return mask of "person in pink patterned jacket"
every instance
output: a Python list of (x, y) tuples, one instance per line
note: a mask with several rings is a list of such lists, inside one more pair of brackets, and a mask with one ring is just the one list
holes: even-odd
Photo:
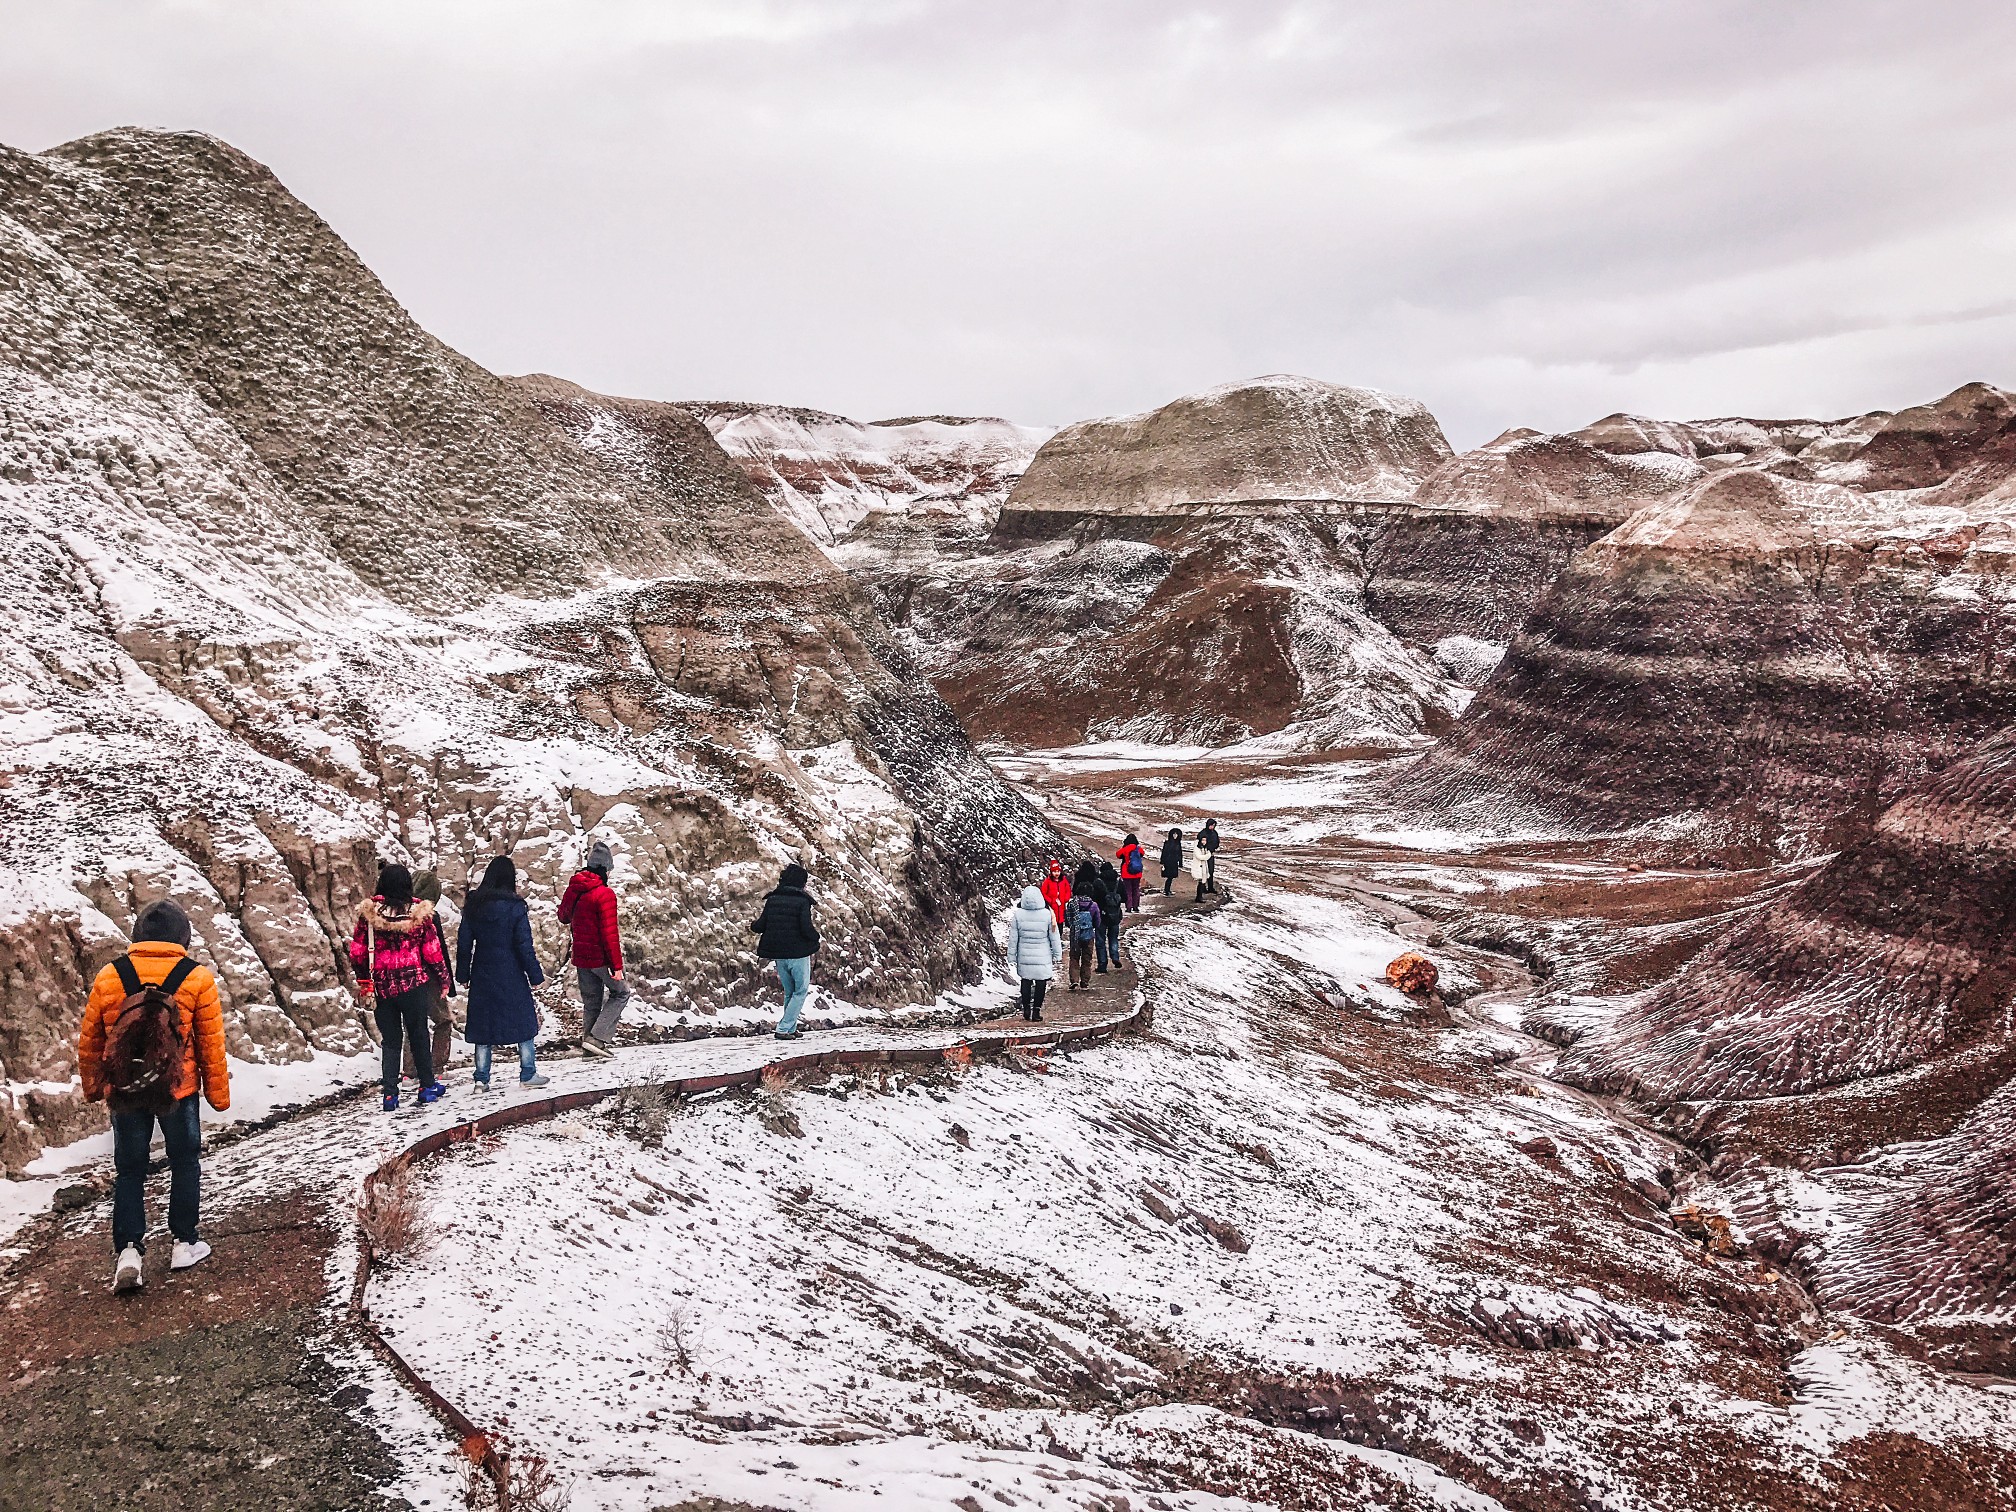
[(447, 1091), (435, 1075), (429, 1031), (433, 1005), (447, 990), (450, 974), (431, 902), (415, 898), (410, 869), (395, 863), (381, 867), (375, 896), (360, 906), (349, 952), (362, 997), (372, 1009), (382, 1039), (381, 1080), (385, 1111), (398, 1109), (402, 1042), (410, 1046), (420, 1086), (419, 1101), (433, 1103)]

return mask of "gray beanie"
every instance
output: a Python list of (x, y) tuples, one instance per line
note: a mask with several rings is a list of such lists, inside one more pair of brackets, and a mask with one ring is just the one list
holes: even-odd
[(600, 873), (606, 879), (613, 870), (613, 853), (605, 841), (597, 840), (591, 844), (586, 863), (586, 869)]
[(155, 942), (175, 944), (186, 950), (191, 946), (192, 934), (190, 921), (182, 907), (171, 899), (160, 899), (143, 907), (136, 918), (132, 936), (132, 943)]

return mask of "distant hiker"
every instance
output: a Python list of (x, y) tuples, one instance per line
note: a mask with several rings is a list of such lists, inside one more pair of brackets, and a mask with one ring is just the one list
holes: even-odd
[(1074, 883), (1073, 895), (1066, 903), (1064, 933), (1069, 943), (1069, 969), (1067, 975), (1070, 991), (1089, 990), (1096, 942), (1099, 938), (1103, 922), (1096, 874), (1088, 861)]
[(1041, 1020), (1044, 997), (1056, 966), (1062, 959), (1061, 937), (1057, 921), (1038, 887), (1025, 887), (1018, 906), (1010, 913), (1007, 954), (1010, 971), (1020, 979), (1020, 1001), (1024, 1020)]
[(417, 1068), (420, 1103), (431, 1104), (447, 1091), (434, 1072), (429, 1023), (437, 1000), (446, 995), (449, 972), (433, 905), (414, 896), (412, 875), (407, 867), (394, 863), (381, 867), (374, 896), (360, 907), (348, 950), (361, 995), (372, 1008), (381, 1037), (381, 1088), (386, 1112), (398, 1109), (402, 1037), (411, 1048)]
[(1045, 877), (1041, 885), (1041, 894), (1061, 929), (1064, 922), (1064, 906), (1072, 894), (1072, 883), (1065, 874), (1062, 862), (1053, 858), (1048, 863)]
[(608, 844), (598, 840), (591, 846), (584, 867), (571, 878), (557, 910), (560, 921), (570, 925), (576, 978), (583, 1005), (582, 1051), (592, 1056), (607, 1057), (612, 1053), (611, 1044), (632, 989), (624, 979), (616, 896), (608, 884), (614, 860)]
[(1145, 870), (1145, 854), (1135, 834), (1130, 833), (1125, 836), (1121, 846), (1115, 853), (1119, 874), (1124, 891), (1126, 910), (1138, 912), (1141, 885)]
[(804, 866), (793, 863), (783, 867), (778, 887), (766, 895), (760, 913), (749, 925), (750, 931), (759, 935), (758, 956), (774, 963), (785, 998), (784, 1008), (773, 1033), (777, 1039), (796, 1038), (800, 1013), (809, 992), (811, 957), (819, 951), (821, 940), (813, 920), (814, 900), (807, 891), (809, 874)]
[(1220, 837), (1215, 817), (1207, 820), (1196, 836), (1196, 849), (1203, 854), (1206, 860), (1206, 873), (1197, 886), (1200, 900), (1205, 892), (1217, 893), (1215, 877), (1216, 858), (1220, 845)]
[(1100, 864), (1098, 875), (1100, 888), (1101, 928), (1096, 940), (1098, 965), (1097, 970), (1103, 974), (1110, 966), (1117, 968), (1122, 965), (1119, 942), (1122, 917), (1125, 906), (1125, 893), (1119, 877), (1111, 862)]
[[(430, 1014), (431, 1040), (435, 1073), (438, 1079), (452, 1060), (453, 1031), (454, 1027), (451, 1000), (454, 995), (455, 982), (451, 974), (446, 993), (436, 1001)], [(433, 904), (436, 910), (434, 924), (444, 959), (449, 958), (449, 949), (439, 912), (442, 888), (436, 871), (429, 869), (413, 874), (413, 889), (415, 898)], [(417, 1077), (417, 1070), (410, 1048), (404, 1056), (403, 1070), (406, 1077)]]
[(1174, 881), (1183, 869), (1183, 855), (1182, 832), (1179, 828), (1172, 828), (1168, 832), (1160, 851), (1160, 866), (1164, 880), (1164, 896), (1171, 895)]
[(535, 950), (526, 901), (516, 893), (516, 866), (509, 856), (498, 856), (488, 862), (481, 883), (466, 899), (456, 946), (456, 978), (469, 988), (464, 1036), (474, 1047), (474, 1083), (479, 1089), (489, 1088), (494, 1046), (516, 1046), (521, 1084), (530, 1087), (544, 1086), (550, 1080), (536, 1069), (536, 1039), (540, 1022), (531, 989), (546, 980)]
[(230, 1106), (228, 1065), (217, 985), (211, 971), (190, 959), (191, 927), (183, 908), (166, 899), (146, 905), (136, 918), (129, 950), (97, 973), (84, 1012), (77, 1048), (83, 1097), (107, 1102), (110, 1112), (116, 1174), (112, 1223), (115, 1292), (141, 1288), (146, 1221), (145, 1185), (154, 1126), (160, 1124), (171, 1174), (168, 1226), (174, 1240), (169, 1269), (182, 1270), (202, 1262), (212, 1251), (198, 1235), (201, 1148), (198, 1091), (219, 1112)]

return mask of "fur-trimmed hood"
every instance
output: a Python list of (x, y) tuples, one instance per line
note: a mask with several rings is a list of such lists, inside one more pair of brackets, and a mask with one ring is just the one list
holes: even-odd
[(423, 928), (434, 917), (435, 905), (427, 900), (417, 898), (404, 910), (396, 914), (390, 912), (382, 899), (374, 897), (365, 901), (358, 909), (358, 921), (379, 934), (413, 933)]

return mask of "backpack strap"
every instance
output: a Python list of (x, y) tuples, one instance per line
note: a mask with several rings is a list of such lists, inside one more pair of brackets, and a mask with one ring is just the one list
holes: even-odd
[(176, 962), (160, 985), (162, 989), (172, 1000), (197, 967), (197, 963), (186, 955)]
[(130, 955), (121, 955), (112, 964), (127, 997), (131, 997), (142, 991), (143, 985)]

